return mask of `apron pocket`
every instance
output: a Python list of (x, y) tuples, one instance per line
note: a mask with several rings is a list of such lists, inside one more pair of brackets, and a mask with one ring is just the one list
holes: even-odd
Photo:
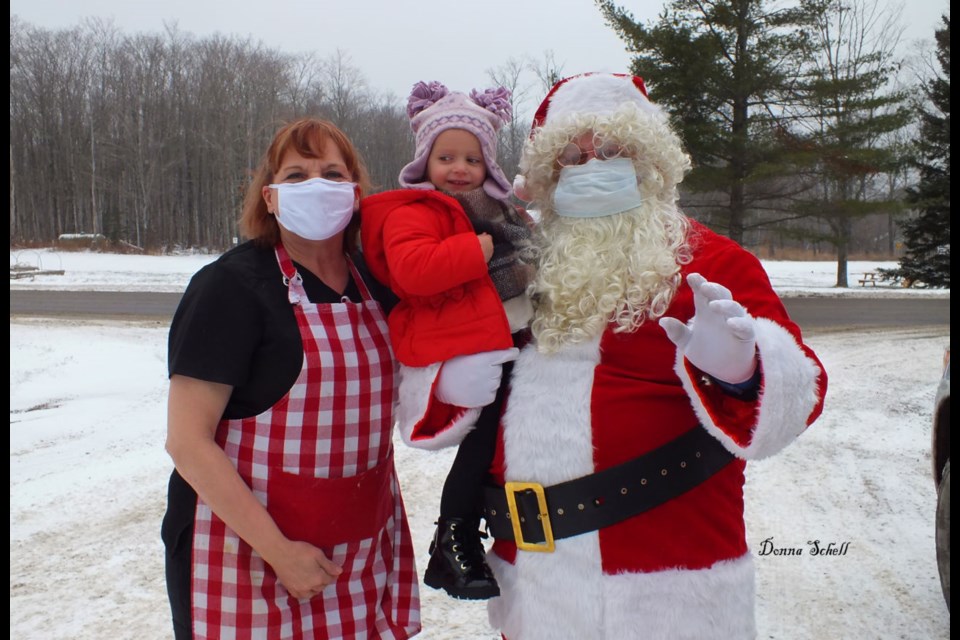
[(358, 475), (339, 478), (320, 478), (288, 473), (278, 468), (270, 469), (266, 507), (277, 525), (288, 539), (304, 541), (324, 549), (346, 542), (354, 542), (373, 537), (383, 528), (393, 510), (391, 486), (393, 475), (393, 457), (387, 461)]

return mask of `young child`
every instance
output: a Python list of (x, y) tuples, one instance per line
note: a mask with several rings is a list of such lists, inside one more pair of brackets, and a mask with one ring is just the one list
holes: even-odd
[[(391, 287), (400, 300), (387, 319), (396, 358), (407, 367), (437, 366), (453, 357), (511, 349), (532, 316), (532, 305), (526, 291), (537, 255), (526, 218), (509, 202), (510, 184), (496, 162), (496, 133), (511, 118), (510, 91), (500, 88), (466, 94), (450, 91), (438, 82), (418, 82), (408, 99), (408, 114), (415, 137), (415, 157), (399, 174), (402, 189), (373, 195), (362, 201), (361, 244), (372, 275)], [(474, 429), (463, 439), (442, 491), (439, 519), (423, 581), (457, 598), (484, 599), (499, 595), (499, 588), (486, 562), (479, 528), (482, 487), (495, 451), (500, 403), (496, 401), (481, 410)], [(505, 375), (511, 363), (504, 363)]]

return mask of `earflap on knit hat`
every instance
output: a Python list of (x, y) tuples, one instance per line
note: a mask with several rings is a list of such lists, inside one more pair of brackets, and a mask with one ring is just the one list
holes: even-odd
[(510, 91), (502, 87), (487, 89), (481, 92), (473, 89), (469, 96), (459, 92), (451, 92), (441, 82), (419, 82), (415, 84), (408, 99), (407, 112), (415, 139), (415, 158), (400, 171), (399, 182), (403, 187), (429, 189), (435, 188), (427, 179), (427, 164), (434, 141), (444, 131), (451, 129), (463, 129), (474, 135), (479, 141), (484, 157), (487, 175), (483, 187), (487, 194), (498, 200), (507, 200), (512, 187), (497, 162), (497, 133), (504, 124), (510, 121), (512, 114)]
[(535, 114), (531, 131), (531, 136), (550, 121), (566, 116), (583, 113), (594, 115), (605, 115), (615, 112), (626, 103), (633, 103), (644, 111), (651, 113), (662, 113), (659, 107), (649, 101), (645, 84), (642, 78), (627, 74), (601, 73), (586, 73), (563, 79), (555, 84), (540, 105)]

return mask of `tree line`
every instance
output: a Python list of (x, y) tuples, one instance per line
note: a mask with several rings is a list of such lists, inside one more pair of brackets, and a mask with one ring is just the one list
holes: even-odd
[[(55, 31), (34, 27), (11, 15), (10, 244), (49, 243), (65, 233), (95, 233), (154, 252), (183, 247), (223, 250), (238, 238), (237, 219), (248, 176), (280, 123), (313, 114), (336, 122), (358, 146), (378, 190), (397, 187), (396, 179), (414, 145), (401, 98), (375, 90), (342, 50), (328, 56), (285, 54), (247, 38), (219, 35), (198, 39), (169, 25), (162, 34), (123, 35), (109, 22), (88, 19), (75, 28)], [(895, 55), (898, 16), (872, 0), (800, 0), (788, 9), (768, 0), (676, 0), (666, 5), (657, 21), (643, 25), (611, 0), (594, 0), (611, 28), (635, 56), (630, 71), (648, 79), (652, 98), (667, 109), (694, 160), (694, 170), (682, 186), (681, 204), (689, 214), (748, 247), (767, 247), (767, 253), (798, 246), (836, 254), (839, 285), (846, 286), (846, 261), (851, 252), (894, 255), (902, 235), (897, 222), (921, 219), (921, 203), (911, 196), (923, 174), (923, 158), (940, 165), (919, 142), (924, 113), (941, 110), (918, 80), (910, 83), (902, 60)], [(540, 60), (510, 60), (487, 71), (491, 82), (513, 90), (515, 121), (501, 132), (499, 161), (508, 175), (514, 174), (532, 111), (564, 69), (549, 52)], [(949, 24), (947, 20), (946, 86), (949, 90)]]
[(72, 29), (55, 31), (34, 27), (12, 16), (10, 48), (10, 243), (47, 243), (66, 233), (95, 233), (151, 251), (187, 247), (223, 250), (238, 236), (237, 221), (247, 181), (280, 124), (309, 114), (333, 120), (353, 138), (380, 188), (391, 188), (413, 146), (408, 119), (395, 98), (371, 91), (341, 51), (327, 58), (286, 55), (249, 39), (219, 35), (199, 40), (170, 26), (163, 34), (124, 35), (109, 23), (91, 19)]

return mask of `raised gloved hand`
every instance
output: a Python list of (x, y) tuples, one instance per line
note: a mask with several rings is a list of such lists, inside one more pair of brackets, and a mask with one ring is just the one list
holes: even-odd
[(691, 273), (686, 279), (694, 294), (695, 314), (689, 323), (685, 324), (675, 318), (664, 317), (659, 320), (660, 325), (688, 361), (699, 369), (717, 380), (731, 384), (738, 384), (749, 380), (756, 371), (757, 363), (754, 321), (740, 304), (733, 300), (730, 291), (722, 285), (709, 282), (698, 273)]
[(435, 391), (436, 397), (443, 403), (466, 408), (480, 408), (493, 402), (500, 384), (503, 364), (516, 359), (520, 351), (515, 348), (506, 349), (454, 357), (444, 362), (441, 367)]

